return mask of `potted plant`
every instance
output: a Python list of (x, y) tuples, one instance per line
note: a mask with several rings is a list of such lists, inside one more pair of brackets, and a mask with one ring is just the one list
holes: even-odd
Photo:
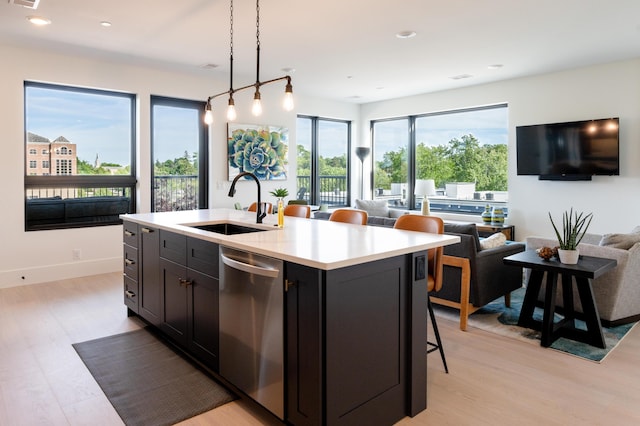
[(290, 194), (286, 188), (277, 188), (269, 193), (280, 200), (282, 200)]
[(556, 226), (550, 213), (548, 214), (557, 237), (559, 243), (558, 254), (561, 262), (567, 264), (575, 264), (578, 262), (579, 254), (578, 246), (590, 225), (593, 215), (592, 213), (587, 214), (575, 212), (571, 208), (569, 212), (564, 211), (563, 216), (562, 235)]

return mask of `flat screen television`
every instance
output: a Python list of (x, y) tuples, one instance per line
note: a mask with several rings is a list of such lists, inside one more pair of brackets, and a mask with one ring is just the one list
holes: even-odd
[(593, 175), (619, 175), (619, 118), (614, 118), (559, 123), (521, 126), (516, 127), (517, 169), (517, 175), (538, 175), (539, 179), (558, 180), (590, 180)]

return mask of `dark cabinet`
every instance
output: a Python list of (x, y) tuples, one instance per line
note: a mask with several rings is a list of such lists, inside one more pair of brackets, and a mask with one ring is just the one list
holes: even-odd
[[(406, 415), (411, 367), (407, 362), (411, 350), (411, 328), (412, 256), (408, 255), (329, 271), (323, 271), (295, 264), (288, 263), (286, 269), (287, 289), (287, 400), (288, 404), (287, 421), (297, 425), (311, 425), (392, 424)], [(426, 297), (421, 309), (420, 320), (426, 317)], [(425, 286), (423, 278), (418, 283)]]
[(138, 229), (138, 225), (124, 220), (123, 225), (123, 258), (124, 292), (124, 302), (128, 309), (129, 316), (133, 313), (138, 313), (138, 298), (139, 292), (138, 285), (139, 281), (138, 238), (139, 234)]
[(212, 243), (161, 230), (160, 235), (160, 269), (163, 297), (163, 318), (159, 328), (174, 340), (215, 371), (218, 367), (218, 244)]
[(139, 257), (140, 261), (139, 274), (139, 315), (154, 325), (158, 325), (162, 322), (163, 310), (163, 306), (159, 260), (159, 234), (158, 229), (147, 226), (139, 225), (140, 238)]
[(287, 317), (285, 322), (286, 332), (286, 353), (288, 361), (286, 365), (287, 391), (286, 397), (287, 407), (286, 420), (290, 423), (299, 426), (324, 424), (322, 420), (322, 385), (321, 338), (322, 334), (321, 315), (321, 292), (323, 277), (323, 272), (317, 269), (292, 263), (286, 263), (286, 313)]

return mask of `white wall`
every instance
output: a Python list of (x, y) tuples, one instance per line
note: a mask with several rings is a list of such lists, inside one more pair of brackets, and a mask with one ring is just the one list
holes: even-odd
[[(563, 211), (571, 208), (595, 214), (589, 231), (595, 233), (616, 233), (628, 232), (640, 223), (640, 189), (640, 59), (631, 61), (621, 62), (526, 78), (363, 105), (361, 109), (360, 136), (362, 145), (369, 145), (368, 131), (371, 120), (375, 119), (448, 110), (507, 102), (509, 109), (509, 168), (508, 172), (509, 192), (509, 223), (515, 225), (516, 239), (521, 240), (530, 235), (553, 237), (553, 231), (548, 218), (548, 212), (559, 219)], [(516, 176), (515, 127), (521, 125), (603, 118), (620, 117), (620, 176), (611, 177), (605, 176), (594, 177), (592, 181), (580, 182), (539, 181), (535, 176)]]
[[(133, 66), (122, 63), (101, 61), (89, 58), (0, 44), (0, 57), (4, 58), (0, 81), (2, 100), (0, 104), (0, 126), (2, 130), (3, 166), (0, 170), (0, 185), (3, 203), (2, 213), (3, 233), (0, 249), (0, 288), (121, 270), (122, 266), (122, 226), (117, 226), (28, 232), (24, 231), (24, 115), (23, 84), (25, 80), (95, 88), (134, 93), (138, 96), (138, 144), (137, 148), (138, 190), (138, 211), (147, 212), (150, 208), (150, 119), (149, 100), (151, 95), (160, 95), (186, 99), (205, 100), (207, 96), (227, 89), (227, 78), (201, 77), (170, 72), (162, 72), (150, 67)], [(296, 112), (357, 120), (358, 106), (306, 99), (297, 92), (293, 75), (294, 93), (298, 105), (295, 112), (284, 112), (280, 106), (285, 86), (277, 83), (261, 88), (265, 114), (257, 120), (249, 113), (252, 97), (250, 90), (236, 94), (235, 99), (238, 112), (238, 123), (283, 125), (290, 129), (289, 179), (285, 181), (267, 182), (262, 185), (262, 199), (272, 198), (268, 191), (285, 185), (291, 193), (295, 193), (295, 136)], [(210, 129), (210, 207), (232, 207), (236, 200), (246, 205), (255, 200), (256, 191), (254, 182), (240, 182), (234, 199), (227, 197), (230, 182), (227, 181), (225, 99), (219, 98), (214, 103), (215, 120)], [(72, 260), (73, 249), (80, 249), (83, 257), (79, 260)]]
[[(553, 236), (546, 212), (558, 215), (570, 207), (593, 212), (595, 217), (591, 230), (598, 233), (627, 232), (639, 223), (640, 200), (637, 187), (640, 181), (640, 59), (551, 74), (358, 106), (353, 104), (305, 98), (293, 79), (296, 104), (295, 112), (285, 113), (280, 107), (283, 88), (276, 84), (263, 88), (264, 116), (257, 120), (248, 111), (251, 99), (250, 91), (235, 95), (239, 123), (284, 125), (290, 128), (289, 172), (295, 171), (295, 114), (303, 114), (353, 120), (352, 147), (369, 145), (369, 122), (373, 119), (447, 110), (507, 102), (509, 106), (509, 168), (510, 222), (516, 226), (516, 237), (521, 240), (528, 235)], [(3, 101), (0, 105), (0, 126), (2, 130), (3, 166), (0, 170), (3, 206), (1, 217), (4, 225), (0, 256), (0, 288), (105, 272), (122, 270), (121, 226), (29, 232), (24, 232), (24, 121), (23, 82), (29, 80), (122, 91), (138, 94), (139, 99), (138, 148), (139, 211), (149, 211), (150, 201), (149, 114), (149, 97), (153, 94), (189, 99), (205, 99), (208, 95), (226, 90), (227, 80), (159, 71), (155, 69), (0, 44), (0, 56), (4, 58), (0, 84)], [(620, 116), (621, 177), (596, 177), (590, 182), (542, 182), (533, 177), (515, 175), (515, 127), (519, 125), (607, 117)], [(240, 183), (235, 199), (227, 197), (226, 135), (225, 102), (220, 98), (214, 105), (215, 122), (210, 131), (210, 207), (231, 207), (236, 200), (245, 205), (254, 200), (255, 190), (252, 182)], [(295, 180), (291, 176), (286, 182), (266, 182), (262, 188), (263, 199), (270, 198), (269, 191), (284, 185), (295, 194)], [(360, 162), (354, 154), (352, 162), (354, 196), (359, 193)], [(82, 260), (73, 261), (72, 249), (82, 250)], [(365, 177), (371, 171), (366, 164)]]

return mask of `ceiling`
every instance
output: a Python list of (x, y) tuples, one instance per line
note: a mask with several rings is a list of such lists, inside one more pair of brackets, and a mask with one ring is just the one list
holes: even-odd
[[(320, 2), (305, 0), (263, 0), (260, 5), (261, 81), (284, 75), (283, 69), (293, 68), (294, 93), (355, 103), (363, 103), (455, 88), (591, 65), (640, 57), (640, 0), (539, 0), (526, 2), (510, 0), (327, 0)], [(201, 75), (227, 81), (229, 70), (229, 0), (115, 0), (103, 1), (71, 0), (41, 0), (36, 11), (14, 4), (12, 0), (0, 0), (0, 42), (41, 48)], [(256, 38), (255, 2), (247, 0), (236, 0), (234, 6), (234, 87), (255, 82)], [(51, 25), (37, 28), (24, 18), (37, 14), (52, 20)], [(417, 32), (415, 37), (400, 40), (395, 34), (410, 30)], [(100, 21), (111, 21), (112, 27), (101, 27)], [(202, 68), (206, 64), (215, 64), (217, 68)], [(490, 70), (490, 65), (502, 65)], [(469, 78), (451, 79), (463, 75)]]

